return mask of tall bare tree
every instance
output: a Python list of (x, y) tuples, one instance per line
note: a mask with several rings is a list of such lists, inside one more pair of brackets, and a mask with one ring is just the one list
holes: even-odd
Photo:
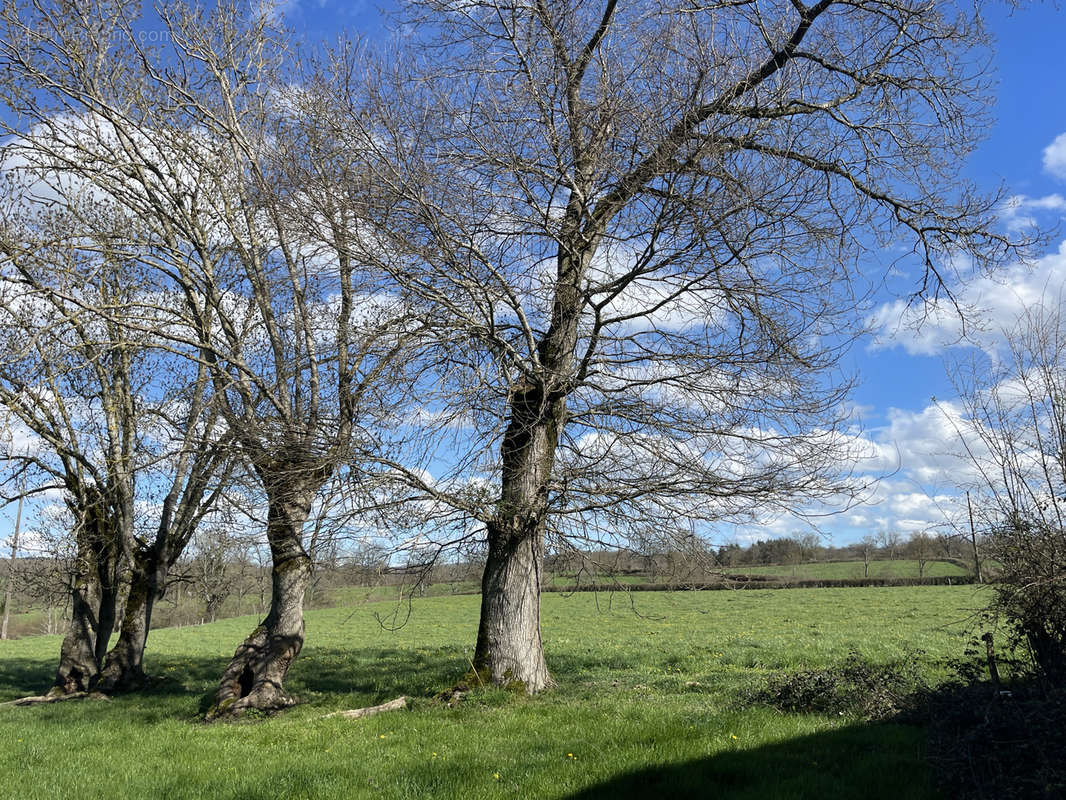
[(838, 456), (848, 445), (841, 405), (848, 388), (837, 361), (857, 327), (856, 301), (887, 266), (868, 267), (883, 251), (907, 244), (920, 270), (916, 293), (939, 294), (942, 275), (964, 255), (984, 267), (1012, 253), (1010, 245), (990, 230), (996, 198), (979, 196), (959, 178), (959, 167), (985, 122), (984, 32), (975, 9), (908, 0), (579, 3), (569, 0), (427, 0), (405, 4), (409, 33), (393, 68), (376, 77), (378, 107), (372, 115), (353, 108), (348, 127), (365, 129), (378, 185), (394, 198), (378, 217), (379, 260), (431, 314), (440, 341), (433, 426), (449, 425), (476, 448), (443, 481), (408, 475), (427, 495), (461, 510), (487, 534), (488, 552), (474, 665), (483, 677), (537, 691), (551, 684), (540, 637), (539, 588), (546, 536), (572, 536), (605, 543), (667, 535), (675, 544), (693, 534), (693, 523), (733, 519), (840, 491)]
[[(164, 590), (166, 575), (201, 519), (214, 505), (220, 489), (216, 479), (232, 460), (226, 449), (204, 368), (153, 345), (149, 338), (151, 309), (139, 305), (153, 294), (136, 259), (136, 229), (106, 205), (87, 198), (58, 175), (23, 158), (12, 188), (0, 204), (0, 331), (4, 346), (0, 367), (0, 400), (12, 420), (33, 439), (33, 447), (16, 447), (4, 453), (10, 486), (22, 486), (28, 474), (34, 476), (33, 494), (59, 490), (70, 513), (76, 545), (72, 580), (72, 625), (64, 642), (54, 692), (132, 689), (144, 683), (143, 656), (153, 605)], [(109, 652), (109, 638), (118, 621), (121, 635)], [(124, 325), (123, 318), (141, 319), (140, 332)], [(81, 221), (93, 217), (91, 229)]]

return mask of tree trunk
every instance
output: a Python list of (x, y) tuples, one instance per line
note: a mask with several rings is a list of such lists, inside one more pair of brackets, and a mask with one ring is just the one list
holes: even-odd
[(61, 645), (60, 662), (52, 687), (47, 694), (53, 696), (78, 692), (87, 692), (94, 688), (99, 675), (99, 662), (95, 654), (97, 622), (94, 612), (96, 588), (91, 572), (81, 568), (75, 578), (72, 594), (72, 612), (70, 625)]
[(122, 559), (119, 531), (103, 497), (95, 487), (85, 487), (83, 496), (67, 501), (78, 518), (75, 534), (77, 553), (71, 585), (72, 597), (71, 623), (61, 646), (60, 663), (49, 696), (93, 690), (98, 680), (110, 637), (115, 625)]
[(113, 648), (107, 653), (105, 665), (101, 673), (98, 689), (103, 692), (110, 693), (134, 690), (144, 687), (146, 676), (143, 670), (143, 654), (147, 636), (149, 605), (146, 584), (142, 579), (135, 578), (131, 584), (118, 640)]
[(166, 574), (165, 560), (153, 553), (138, 558), (138, 562), (132, 572), (119, 638), (114, 647), (108, 652), (98, 686), (99, 690), (108, 693), (131, 691), (143, 688), (148, 679), (143, 667), (143, 658), (155, 603), (160, 597)]
[(540, 627), (540, 579), (543, 555), (543, 531), (512, 533), (493, 523), (488, 530), (489, 550), (485, 570), (483, 574), (481, 612), (474, 663), (480, 680), (535, 693), (553, 685), (544, 657)]
[(97, 664), (103, 664), (107, 654), (111, 636), (114, 631), (118, 617), (117, 610), (121, 585), (119, 580), (105, 580), (100, 583), (100, 599), (97, 616), (96, 637), (94, 651)]
[(548, 503), (548, 484), (554, 462), (559, 427), (565, 413), (565, 399), (561, 396), (549, 399), (541, 387), (532, 386), (517, 392), (512, 402), (512, 417), (502, 444), (503, 464), (500, 501), (495, 519), (488, 526), (488, 555), (482, 581), (481, 615), (473, 665), (481, 681), (518, 688), (532, 694), (554, 685), (545, 664), (540, 627), (540, 588), (544, 550), (544, 535)]
[(311, 575), (311, 561), (303, 546), (302, 531), (309, 514), (314, 490), (286, 488), (271, 493), (268, 488), (268, 518), (267, 533), (272, 555), (272, 594), (269, 612), (264, 620), (238, 648), (223, 675), (213, 704), (207, 715), (208, 719), (242, 712), (247, 709), (278, 710), (295, 704), (296, 700), (283, 689), (283, 680), (291, 664), (301, 650), (304, 639), (303, 600)]

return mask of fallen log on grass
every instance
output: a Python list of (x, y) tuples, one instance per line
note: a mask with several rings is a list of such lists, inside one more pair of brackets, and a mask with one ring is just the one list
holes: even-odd
[(406, 696), (402, 696), (380, 705), (349, 710), (338, 711), (325, 715), (321, 718), (338, 717), (342, 717), (348, 719), (356, 719), (390, 711), (406, 708), (407, 704), (407, 700)]
[(74, 692), (62, 694), (34, 696), (30, 696), (19, 698), (15, 700), (0, 703), (0, 706), (27, 706), (60, 702), (68, 700), (80, 699), (111, 700), (107, 695), (99, 692)]

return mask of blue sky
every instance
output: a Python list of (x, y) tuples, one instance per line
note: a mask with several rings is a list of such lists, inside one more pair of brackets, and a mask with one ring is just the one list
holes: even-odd
[[(964, 166), (964, 173), (989, 192), (1004, 184), (1017, 201), (1002, 214), (1005, 226), (1028, 219), (1053, 232), (1046, 252), (1031, 268), (1012, 269), (994, 281), (982, 280), (969, 287), (955, 287), (963, 299), (986, 311), (990, 325), (1009, 324), (1022, 296), (1039, 295), (1045, 286), (1060, 287), (1066, 280), (1066, 247), (1059, 251), (1066, 229), (1056, 231), (1066, 211), (1066, 83), (1061, 77), (1060, 51), (1066, 35), (1066, 12), (1044, 2), (1011, 10), (1006, 4), (990, 7), (985, 16), (997, 42), (993, 65), (997, 79), (995, 121), (983, 143)], [(892, 291), (904, 297), (915, 287), (912, 276), (892, 277), (874, 315), (875, 331), (850, 354), (850, 361), (861, 380), (854, 397), (862, 434), (876, 454), (864, 467), (870, 476), (885, 475), (871, 496), (871, 503), (821, 521), (821, 529), (838, 545), (884, 530), (910, 532), (929, 529), (941, 522), (956, 500), (950, 479), (955, 467), (953, 434), (942, 412), (929, 402), (933, 396), (950, 405), (953, 391), (943, 368), (957, 330), (951, 320), (925, 325), (918, 333), (899, 325), (902, 308), (893, 302)], [(392, 3), (365, 0), (288, 0), (277, 7), (289, 25), (311, 41), (334, 39), (342, 29), (372, 38), (385, 35), (385, 19), (379, 9)], [(723, 529), (720, 539), (765, 537), (803, 530), (793, 519), (767, 519), (763, 528)]]

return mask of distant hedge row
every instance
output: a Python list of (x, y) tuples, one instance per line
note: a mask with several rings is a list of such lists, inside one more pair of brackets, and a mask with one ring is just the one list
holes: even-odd
[(921, 579), (910, 577), (880, 577), (841, 579), (782, 578), (777, 576), (754, 575), (750, 576), (734, 575), (728, 579), (711, 582), (654, 583), (632, 584), (608, 583), (594, 583), (563, 586), (544, 586), (541, 591), (566, 593), (596, 591), (701, 591), (763, 589), (901, 586), (966, 585), (975, 583), (975, 576), (940, 576)]

